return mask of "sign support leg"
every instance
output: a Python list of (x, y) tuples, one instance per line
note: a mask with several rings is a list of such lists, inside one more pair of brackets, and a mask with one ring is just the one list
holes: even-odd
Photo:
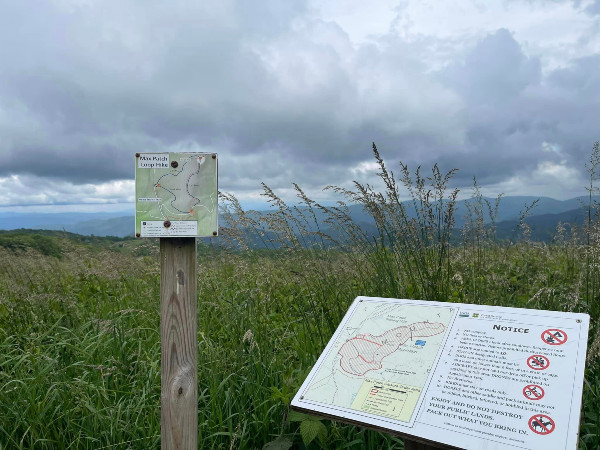
[(403, 438), (404, 446), (404, 450), (429, 450), (450, 449), (454, 449), (458, 447), (447, 446), (442, 444), (437, 445), (433, 444), (423, 443), (425, 442), (415, 441), (407, 438)]
[(161, 450), (180, 450), (197, 449), (198, 427), (197, 381), (198, 377), (197, 352), (197, 276), (196, 237), (181, 237), (177, 238), (160, 238), (161, 293), (160, 307), (161, 359)]

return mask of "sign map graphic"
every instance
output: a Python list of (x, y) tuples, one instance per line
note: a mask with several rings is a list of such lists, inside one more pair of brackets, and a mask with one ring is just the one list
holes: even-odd
[(378, 370), (382, 368), (382, 360), (389, 355), (397, 351), (400, 346), (405, 344), (409, 339), (412, 340), (417, 337), (425, 337), (443, 333), (445, 329), (444, 325), (440, 323), (418, 322), (407, 326), (403, 326), (391, 329), (379, 336), (374, 336), (370, 334), (358, 335), (346, 341), (342, 346), (338, 352), (340, 356), (340, 367), (346, 372), (352, 375), (361, 376), (372, 370)]
[(203, 153), (136, 153), (136, 237), (213, 236), (218, 230), (217, 183), (217, 154)]
[(380, 415), (405, 422), (409, 422), (438, 353), (453, 313), (453, 308), (369, 303), (358, 306), (347, 321), (303, 396), (307, 399)]

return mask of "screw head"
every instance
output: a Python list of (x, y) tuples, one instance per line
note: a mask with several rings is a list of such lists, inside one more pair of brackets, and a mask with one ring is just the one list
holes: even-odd
[(165, 226), (163, 227), (169, 228), (171, 226), (171, 222), (169, 220), (165, 220), (167, 221), (164, 221), (163, 225)]
[(141, 235), (140, 233), (136, 233), (135, 236), (139, 238)]
[(218, 235), (217, 231), (213, 231), (212, 235), (213, 233), (213, 236), (217, 236)]
[(140, 157), (140, 153), (136, 153), (135, 155), (137, 159), (138, 158)]
[(217, 155), (216, 154), (212, 154), (212, 159), (216, 159), (217, 157)]
[(176, 168), (178, 167), (178, 162), (176, 161), (172, 161), (171, 163), (171, 167)]

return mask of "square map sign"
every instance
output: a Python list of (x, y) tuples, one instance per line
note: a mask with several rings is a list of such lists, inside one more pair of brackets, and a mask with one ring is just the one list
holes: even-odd
[(136, 237), (199, 237), (216, 236), (218, 232), (218, 220), (217, 155), (209, 153), (135, 153), (136, 164), (135, 169), (136, 205), (135, 232)]
[(411, 439), (469, 449), (575, 449), (577, 445), (589, 322), (589, 315), (585, 314), (427, 301), (357, 297), (293, 400), (291, 408), (304, 412), (385, 431)]

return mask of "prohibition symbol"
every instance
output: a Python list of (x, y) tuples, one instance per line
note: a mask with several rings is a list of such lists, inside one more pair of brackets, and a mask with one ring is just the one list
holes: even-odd
[(549, 434), (553, 432), (555, 428), (555, 424), (552, 418), (546, 415), (542, 414), (536, 414), (530, 418), (528, 423), (530, 428), (533, 432), (538, 434), (545, 435)]
[(550, 364), (550, 362), (548, 358), (542, 355), (531, 355), (527, 360), (527, 364), (531, 369), (536, 370), (544, 370), (548, 368)]
[(530, 400), (539, 400), (543, 397), (545, 393), (542, 387), (534, 384), (532, 384), (525, 386), (523, 390), (523, 393), (526, 398)]
[(567, 334), (563, 331), (559, 329), (548, 329), (543, 332), (541, 336), (542, 340), (546, 343), (550, 345), (560, 345), (564, 344), (567, 340)]

